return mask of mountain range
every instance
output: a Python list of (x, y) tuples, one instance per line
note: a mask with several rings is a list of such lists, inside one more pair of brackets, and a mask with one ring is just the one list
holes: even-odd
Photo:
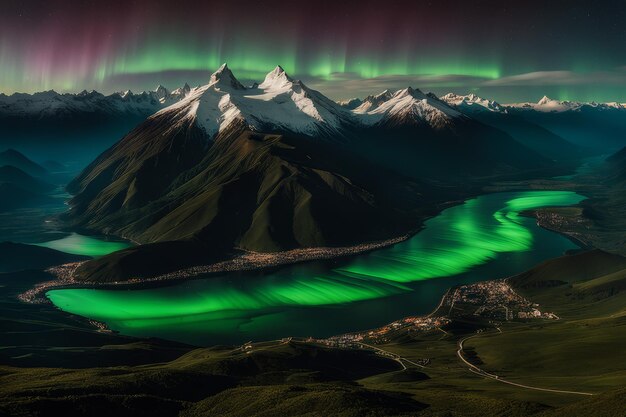
[(553, 100), (545, 96), (536, 103), (525, 103), (511, 104), (506, 106), (508, 113), (519, 116), (530, 122), (537, 124), (562, 137), (574, 144), (596, 153), (604, 153), (608, 150), (613, 151), (620, 149), (625, 145), (626, 129), (626, 105), (622, 103), (603, 103)]
[[(67, 186), (73, 195), (68, 220), (77, 228), (126, 237), (144, 244), (85, 264), (79, 272), (85, 279), (118, 280), (142, 274), (160, 273), (229, 256), (236, 249), (266, 252), (316, 246), (342, 246), (396, 237), (416, 229), (424, 215), (439, 202), (461, 197), (486, 180), (543, 172), (554, 168), (554, 162), (503, 132), (470, 117), (431, 94), (410, 88), (366, 98), (355, 110), (349, 110), (293, 78), (278, 66), (260, 83), (245, 88), (225, 64), (211, 75), (206, 85), (191, 89), (184, 98), (154, 113), (97, 158)], [(163, 256), (174, 248), (180, 256)], [(159, 265), (147, 272), (145, 264)]]
[(508, 107), (491, 100), (484, 99), (474, 94), (460, 95), (450, 93), (441, 97), (441, 99), (461, 112), (485, 124), (501, 129), (523, 144), (554, 160), (570, 160), (580, 158), (582, 149), (562, 137), (514, 112)]
[(190, 91), (187, 85), (171, 92), (160, 86), (156, 90), (137, 94), (127, 91), (106, 96), (95, 91), (72, 94), (60, 94), (54, 91), (48, 91), (32, 94), (16, 93), (8, 96), (0, 93), (0, 142), (5, 146), (14, 148), (26, 152), (39, 159), (50, 158), (82, 166), (112, 144), (118, 138), (138, 123), (156, 111), (181, 99)]
[(161, 85), (152, 91), (146, 91), (136, 94), (129, 90), (105, 95), (94, 90), (90, 91), (84, 90), (78, 94), (66, 93), (61, 93), (51, 90), (32, 94), (22, 93), (15, 93), (11, 95), (0, 94), (0, 113), (3, 117), (28, 115), (43, 118), (50, 116), (59, 117), (70, 116), (75, 113), (93, 113), (100, 112), (113, 114), (118, 113), (123, 114), (153, 112), (164, 106), (170, 105), (186, 96), (191, 89), (188, 84), (171, 92)]
[[(4, 145), (27, 151), (33, 148), (41, 150), (41, 155), (31, 155), (37, 157), (51, 157), (67, 163), (77, 161), (81, 164), (88, 162), (143, 120), (157, 111), (183, 100), (189, 95), (202, 87), (193, 88), (186, 84), (171, 91), (159, 84), (154, 90), (134, 93), (129, 90), (106, 95), (93, 91), (85, 91), (75, 94), (47, 91), (33, 94), (17, 93), (10, 95), (0, 94), (0, 139)], [(624, 103), (590, 103), (554, 100), (544, 97), (536, 103), (524, 103), (502, 104), (470, 94), (464, 96), (449, 94), (439, 97), (459, 112), (490, 126), (503, 130), (520, 142), (535, 148), (551, 159), (576, 157), (576, 151), (569, 145), (561, 141), (568, 149), (561, 154), (545, 146), (545, 142), (553, 143), (557, 136), (580, 147), (598, 151), (607, 145), (616, 150), (624, 145), (622, 138), (626, 132), (626, 120), (623, 116), (626, 109)], [(343, 100), (337, 104), (349, 113), (361, 106), (361, 116), (376, 97), (380, 99), (392, 93), (387, 91), (364, 99)], [(257, 111), (254, 101), (246, 99), (245, 103), (254, 105), (238, 111), (253, 113)], [(374, 120), (382, 115), (382, 109), (368, 118)], [(336, 110), (336, 105), (327, 103), (324, 107)], [(234, 107), (244, 105), (235, 97)], [(431, 101), (438, 98), (429, 93)], [(258, 88), (246, 88), (247, 93)], [(319, 117), (325, 117), (323, 110)], [(363, 122), (366, 117), (358, 117)]]
[[(146, 111), (153, 112), (183, 99), (194, 89), (187, 84), (171, 91), (160, 84), (154, 90), (137, 93), (127, 90), (106, 95), (94, 90), (84, 90), (78, 93), (59, 93), (53, 90), (44, 91), (31, 94), (26, 93), (0, 94), (0, 115), (6, 116), (33, 115), (42, 118), (48, 115), (59, 117), (77, 112), (143, 113)], [(476, 111), (478, 107), (497, 112), (508, 112), (522, 110), (546, 113), (562, 113), (566, 112), (626, 110), (626, 103), (614, 102), (605, 103), (558, 100), (544, 96), (537, 103), (527, 102), (502, 104), (474, 94), (461, 95), (449, 93), (439, 98), (450, 104), (462, 104), (462, 110), (472, 108)], [(337, 101), (340, 106), (349, 110), (353, 110), (376, 97), (380, 98), (393, 94), (388, 89), (381, 93), (364, 99), (356, 98)]]

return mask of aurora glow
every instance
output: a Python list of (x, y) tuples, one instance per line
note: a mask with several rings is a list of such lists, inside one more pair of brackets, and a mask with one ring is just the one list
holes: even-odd
[(36, 245), (53, 249), (67, 253), (95, 257), (103, 256), (108, 254), (131, 246), (129, 243), (125, 242), (110, 240), (105, 240), (93, 237), (86, 236), (75, 233), (71, 234), (63, 238), (51, 241), (36, 244)]
[[(508, 253), (532, 252), (537, 245), (534, 237), (540, 235), (547, 239), (558, 239), (528, 259), (527, 264), (499, 266), (498, 273), (512, 273), (506, 267), (527, 268), (546, 257), (559, 255), (558, 251), (573, 246), (566, 239), (537, 227), (531, 219), (519, 215), (521, 211), (546, 206), (564, 206), (578, 203), (584, 197), (568, 191), (529, 191), (486, 195), (448, 209), (426, 223), (425, 229), (407, 241), (391, 247), (353, 258), (350, 262), (332, 269), (314, 263), (285, 268), (269, 274), (244, 276), (231, 275), (187, 282), (161, 288), (126, 291), (95, 289), (70, 289), (49, 291), (47, 295), (56, 306), (68, 312), (107, 322), (112, 328), (130, 334), (156, 335), (184, 329), (190, 334), (223, 334), (237, 335), (245, 323), (256, 332), (263, 334), (266, 316), (285, 314), (289, 311), (325, 307), (358, 310), (359, 302), (414, 293), (416, 283), (440, 277), (456, 276)], [(393, 302), (384, 308), (394, 310)], [(420, 307), (412, 305), (413, 313)], [(442, 294), (434, 294), (435, 300)]]
[(498, 253), (530, 250), (533, 244), (533, 234), (523, 223), (519, 213), (536, 207), (570, 205), (578, 203), (582, 198), (576, 194), (568, 191), (535, 191), (532, 192), (517, 193), (515, 198), (508, 200), (502, 208), (494, 212), (485, 211), (481, 204), (482, 198), (468, 200), (462, 205), (447, 210), (441, 215), (427, 222), (427, 228), (412, 239), (405, 243), (386, 250), (378, 251), (370, 256), (359, 258), (347, 266), (340, 269), (340, 273), (355, 277), (371, 277), (399, 282), (408, 282), (458, 274), (466, 271), (470, 268), (493, 259)]
[[(380, 88), (400, 88), (408, 85), (431, 89), (438, 93), (477, 91), (501, 101), (538, 100), (544, 93), (560, 98), (603, 101), (622, 100), (626, 89), (626, 57), (622, 46), (626, 41), (626, 17), (620, 2), (575, 2), (558, 0), (547, 3), (485, 1), (480, 3), (456, 1), (420, 2), (400, 0), (383, 3), (365, 0), (356, 4), (326, 1), (307, 2), (209, 1), (182, 0), (175, 2), (133, 1), (79, 2), (68, 0), (35, 1), (25, 0), (4, 5), (0, 17), (0, 92), (55, 90), (72, 91), (96, 89), (106, 93), (128, 89), (139, 90), (154, 88), (159, 83), (174, 89), (188, 81), (191, 85), (205, 84), (209, 74), (225, 61), (242, 81), (261, 80), (263, 75), (279, 64), (295, 77), (301, 78), (334, 99), (375, 92)], [(490, 84), (518, 74), (557, 70), (570, 71), (578, 76), (541, 85), (533, 78), (528, 85)]]

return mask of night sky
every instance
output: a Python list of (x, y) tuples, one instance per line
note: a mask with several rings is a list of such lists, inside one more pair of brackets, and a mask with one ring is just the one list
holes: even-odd
[(626, 1), (400, 1), (386, 0), (353, 2), (331, 1), (159, 1), (56, 1), (0, 0), (0, 92), (75, 91), (95, 89), (105, 93), (128, 89), (139, 91), (161, 84), (172, 89), (187, 82), (192, 85), (206, 84), (209, 74), (225, 61), (242, 81), (259, 80), (279, 63), (286, 71), (335, 99), (366, 95), (387, 88), (416, 87), (440, 94), (451, 91), (459, 93), (473, 92), (502, 102), (536, 100), (545, 94), (560, 99), (626, 102)]

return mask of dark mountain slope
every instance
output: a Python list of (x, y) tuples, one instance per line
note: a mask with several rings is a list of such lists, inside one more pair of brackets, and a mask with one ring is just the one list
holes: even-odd
[(32, 207), (43, 204), (48, 204), (54, 201), (51, 197), (49, 197), (44, 194), (24, 189), (12, 183), (0, 183), (0, 210), (11, 210), (26, 207)]
[(30, 160), (22, 154), (14, 150), (10, 149), (0, 153), (0, 210), (4, 211), (50, 203), (53, 201), (47, 194), (55, 188), (55, 186), (47, 183), (36, 177), (46, 174), (45, 169)]
[(372, 127), (365, 133), (358, 150), (365, 156), (390, 168), (396, 169), (403, 174), (416, 178), (428, 178), (456, 183), (460, 182), (467, 183), (481, 178), (526, 173), (538, 170), (549, 169), (553, 164), (544, 157), (516, 141), (504, 132), (468, 118), (456, 120), (453, 124), (445, 125), (435, 128), (425, 125), (416, 125), (398, 124), (392, 121)]
[(75, 262), (89, 259), (88, 257), (69, 254), (48, 248), (18, 243), (8, 242), (0, 242), (0, 273), (30, 269), (41, 269), (69, 262)]
[(565, 111), (537, 111), (532, 109), (520, 107), (509, 107), (508, 111), (529, 121), (544, 127), (572, 143), (601, 154), (621, 148), (626, 145), (626, 119), (624, 109), (613, 108), (595, 107), (588, 105), (584, 105), (577, 109)]
[(0, 166), (4, 166), (9, 165), (18, 168), (23, 171), (32, 176), (38, 177), (46, 174), (46, 170), (41, 166), (32, 161), (25, 156), (21, 153), (13, 149), (8, 149), (0, 153)]
[(441, 100), (447, 103), (454, 108), (464, 114), (487, 125), (497, 128), (505, 132), (524, 145), (553, 160), (562, 161), (579, 159), (581, 155), (581, 149), (551, 131), (520, 116), (510, 113), (516, 109), (508, 109), (493, 100), (484, 99), (474, 94), (460, 95), (450, 93), (441, 97)]
[[(107, 229), (110, 233), (121, 234), (142, 242), (166, 241), (195, 238), (225, 248), (236, 246), (252, 250), (271, 251), (311, 246), (347, 244), (360, 241), (389, 237), (411, 223), (408, 217), (386, 216), (395, 210), (385, 196), (393, 183), (401, 184), (402, 178), (389, 174), (375, 177), (358, 158), (342, 159), (344, 166), (336, 165), (332, 158), (325, 158), (324, 145), (308, 146), (306, 140), (275, 135), (266, 135), (240, 130), (219, 138), (195, 167), (181, 172), (173, 181), (165, 174), (157, 196), (150, 182), (146, 191), (140, 177), (141, 168), (134, 171), (134, 177), (127, 173), (119, 176), (95, 195), (89, 194), (93, 181), (73, 200), (76, 225), (92, 229)], [(86, 205), (82, 203), (87, 196), (91, 196)]]
[(499, 129), (507, 133), (519, 142), (547, 157), (558, 161), (576, 159), (582, 157), (580, 148), (561, 137), (538, 125), (513, 114), (484, 111), (472, 113), (472, 117), (481, 122)]
[(431, 93), (426, 94), (417, 89), (407, 88), (393, 93), (386, 91), (376, 96), (369, 96), (353, 113), (369, 126), (359, 133), (358, 145), (355, 149), (371, 159), (414, 177), (466, 183), (481, 177), (490, 177), (515, 174), (551, 167), (554, 163), (518, 142), (504, 132), (482, 123), (460, 112)]
[(158, 113), (138, 126), (115, 145), (106, 151), (93, 162), (75, 179), (67, 187), (68, 191), (77, 195), (71, 202), (75, 214), (81, 214), (88, 211), (94, 219), (109, 215), (118, 210), (131, 210), (159, 197), (179, 174), (192, 167), (201, 160), (207, 149), (208, 143), (203, 133), (183, 114), (174, 113), (165, 115)]
[(626, 147), (609, 157), (606, 162), (607, 167), (610, 171), (609, 178), (609, 182), (618, 184), (626, 182)]
[(29, 191), (34, 192), (44, 192), (53, 190), (55, 186), (47, 183), (38, 179), (34, 178), (18, 168), (8, 165), (0, 166), (0, 183), (10, 183)]

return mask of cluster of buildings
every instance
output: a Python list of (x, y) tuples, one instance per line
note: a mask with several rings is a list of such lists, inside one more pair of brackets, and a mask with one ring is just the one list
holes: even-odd
[(58, 287), (75, 283), (73, 277), (75, 270), (84, 262), (72, 262), (49, 268), (44, 270), (57, 278), (55, 279), (39, 283), (32, 288), (23, 293), (20, 294), (16, 297), (22, 302), (34, 304), (44, 304), (49, 302), (45, 295), (48, 290)]
[(437, 329), (448, 324), (451, 320), (446, 317), (438, 317), (423, 316), (419, 317), (407, 317), (390, 323), (379, 328), (367, 331), (354, 333), (350, 333), (319, 340), (317, 342), (333, 347), (341, 347), (346, 348), (355, 347), (359, 348), (364, 340), (374, 343), (382, 343), (389, 342), (391, 334), (401, 330), (412, 332), (416, 331), (421, 332), (425, 332)]
[(492, 319), (507, 321), (518, 319), (524, 320), (529, 319), (559, 319), (556, 314), (549, 312), (544, 312), (539, 309), (539, 305), (530, 301), (519, 294), (504, 280), (482, 282), (461, 286), (448, 293), (442, 304), (442, 312), (448, 312), (448, 317), (465, 316), (472, 310), (471, 315)]

